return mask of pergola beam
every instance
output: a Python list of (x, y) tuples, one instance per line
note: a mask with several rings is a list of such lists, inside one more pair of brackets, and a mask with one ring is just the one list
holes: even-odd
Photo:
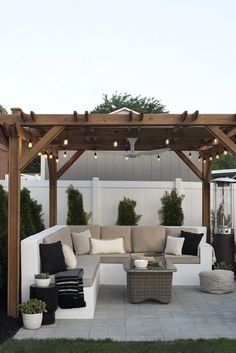
[(219, 127), (215, 126), (209, 126), (208, 129), (221, 143), (223, 145), (235, 155), (236, 155), (236, 145), (227, 134), (224, 133)]
[(175, 152), (179, 157), (192, 171), (196, 176), (202, 180), (203, 178), (202, 172), (201, 172), (193, 162), (181, 151), (175, 151)]
[(54, 126), (33, 146), (31, 150), (27, 151), (22, 158), (20, 164), (20, 168), (21, 170), (25, 168), (38, 154), (40, 152), (46, 148), (61, 132), (64, 128), (64, 126)]
[[(135, 126), (171, 126), (235, 126), (235, 114), (199, 114), (197, 119), (194, 120), (196, 113), (188, 114), (189, 119), (183, 119), (183, 114), (143, 114), (143, 119), (141, 120), (139, 115), (133, 114), (132, 120), (129, 122), (130, 114), (113, 114), (112, 116), (108, 114), (96, 114), (85, 112), (85, 114), (77, 114), (77, 120), (75, 120), (74, 114), (34, 114), (35, 120), (34, 122), (30, 115), (22, 112), (21, 114), (10, 114), (6, 116), (0, 114), (0, 124), (6, 122), (6, 118), (7, 116), (8, 123), (12, 125), (18, 123), (24, 126), (38, 126), (42, 125), (49, 126), (59, 125), (72, 126), (114, 126), (128, 126), (126, 125)], [(24, 121), (22, 120), (22, 116), (24, 116)]]
[(49, 223), (50, 227), (51, 227), (57, 224), (57, 184), (56, 169), (56, 165), (55, 156), (52, 157), (54, 158), (48, 158), (49, 179)]
[(84, 152), (84, 150), (79, 150), (75, 152), (70, 158), (56, 173), (56, 179), (58, 179), (71, 167), (74, 163)]

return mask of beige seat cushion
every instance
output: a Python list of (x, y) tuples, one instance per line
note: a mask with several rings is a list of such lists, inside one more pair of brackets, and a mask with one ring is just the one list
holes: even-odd
[(102, 240), (114, 239), (123, 237), (124, 239), (124, 249), (126, 252), (130, 252), (132, 251), (131, 242), (131, 226), (102, 226), (100, 230), (100, 236)]
[(92, 238), (99, 239), (100, 239), (100, 226), (98, 225), (69, 225), (71, 232), (79, 233), (84, 231), (88, 229), (90, 230)]
[(162, 226), (138, 226), (136, 227), (132, 227), (132, 232), (131, 230), (132, 238), (132, 251), (136, 253), (149, 252), (159, 252), (163, 253), (164, 251), (166, 235), (165, 234), (165, 228)]
[(46, 236), (43, 240), (44, 243), (47, 244), (53, 243), (59, 241), (61, 241), (62, 245), (68, 245), (73, 249), (72, 239), (71, 237), (70, 228), (68, 227), (66, 227), (50, 235)]
[(124, 254), (102, 254), (100, 255), (101, 259), (101, 263), (109, 263), (118, 264), (122, 264), (130, 260), (130, 254), (128, 253)]
[(199, 256), (187, 255), (183, 255), (179, 256), (173, 255), (165, 254), (165, 257), (170, 260), (171, 260), (173, 264), (200, 264), (200, 258)]
[(92, 286), (98, 270), (100, 263), (100, 257), (95, 255), (81, 255), (77, 256), (77, 267), (83, 268), (84, 269), (84, 273), (83, 280), (84, 287), (90, 287)]

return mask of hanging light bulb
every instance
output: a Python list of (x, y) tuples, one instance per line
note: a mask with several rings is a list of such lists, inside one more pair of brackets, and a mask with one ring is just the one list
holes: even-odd
[(47, 153), (45, 151), (44, 156), (44, 158), (47, 159), (48, 157)]
[(219, 159), (219, 153), (217, 151), (216, 158), (217, 159)]
[(63, 155), (65, 159), (67, 156), (67, 154), (65, 150)]
[(128, 156), (125, 156), (125, 159), (128, 160), (129, 159)]
[(98, 157), (96, 151), (94, 154), (94, 158), (97, 159)]
[(157, 160), (160, 161), (160, 155), (158, 153)]
[(214, 144), (217, 144), (218, 142), (217, 138), (214, 138)]
[(169, 145), (170, 141), (169, 138), (166, 138), (165, 143), (167, 145)]
[(189, 153), (189, 157), (191, 160), (192, 156), (191, 152), (189, 152)]
[(115, 139), (113, 143), (113, 147), (118, 147), (118, 143), (116, 139)]
[(43, 154), (40, 152), (38, 152), (38, 156), (41, 156)]
[(228, 152), (225, 148), (224, 151), (224, 155), (227, 155)]
[(69, 139), (65, 138), (63, 143), (66, 147), (68, 144), (68, 140)]
[(201, 161), (201, 157), (199, 152), (198, 161)]
[(59, 163), (59, 158), (57, 154), (55, 161), (57, 162), (55, 163)]
[(52, 151), (49, 155), (49, 159), (52, 159), (53, 157)]
[(213, 158), (210, 154), (209, 159), (211, 162), (213, 159)]
[(30, 148), (31, 149), (33, 145), (31, 140), (29, 140), (28, 144), (28, 148)]
[(206, 158), (204, 156), (203, 161), (203, 163), (206, 164)]

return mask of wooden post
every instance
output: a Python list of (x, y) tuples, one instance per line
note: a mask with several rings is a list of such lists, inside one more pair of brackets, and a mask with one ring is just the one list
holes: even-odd
[(52, 159), (48, 159), (49, 175), (49, 226), (51, 227), (57, 224), (57, 186), (56, 167), (56, 161), (54, 155)]
[(204, 162), (206, 163), (202, 162), (202, 170), (203, 174), (202, 185), (202, 225), (206, 227), (207, 229), (207, 242), (211, 244), (211, 240), (210, 227), (211, 223), (210, 200), (210, 186), (211, 174), (212, 164), (208, 159)]
[(20, 203), (20, 169), (19, 165), (21, 148), (21, 141), (15, 128), (16, 127), (12, 127), (10, 136), (9, 137), (9, 167), (8, 190), (8, 299), (7, 312), (8, 316), (18, 318), (18, 309), (20, 290), (19, 292), (20, 276)]

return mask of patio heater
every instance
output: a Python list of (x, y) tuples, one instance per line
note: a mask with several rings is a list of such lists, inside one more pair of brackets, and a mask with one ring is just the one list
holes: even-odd
[(214, 186), (214, 207), (212, 215), (213, 229), (213, 247), (214, 247), (218, 264), (223, 263), (230, 269), (233, 271), (235, 266), (234, 261), (234, 233), (232, 221), (232, 184), (236, 182), (236, 180), (228, 177), (224, 177), (222, 178), (218, 178), (213, 180)]

